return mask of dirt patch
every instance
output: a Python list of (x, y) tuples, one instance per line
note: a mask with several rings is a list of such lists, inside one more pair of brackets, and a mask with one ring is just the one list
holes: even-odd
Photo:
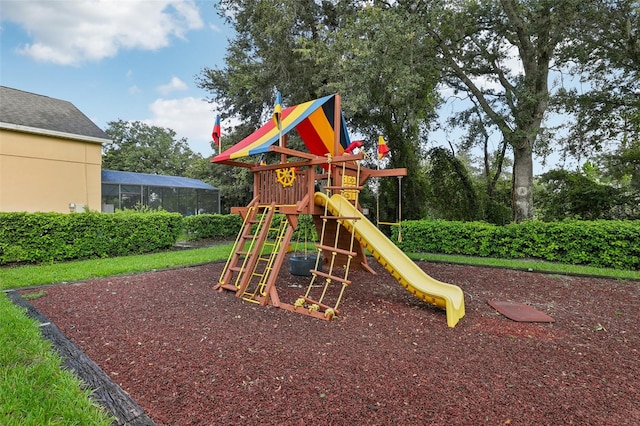
[[(31, 301), (138, 403), (159, 425), (254, 424), (473, 424), (580, 424), (625, 425), (640, 424), (640, 367), (638, 323), (640, 283), (558, 276), (491, 268), (425, 263), (418, 263), (433, 278), (460, 286), (465, 293), (466, 315), (455, 328), (447, 328), (445, 312), (415, 299), (373, 260), (377, 275), (354, 271), (337, 319), (327, 322), (271, 307), (262, 307), (211, 289), (224, 267), (222, 263), (49, 287), (46, 296)], [(556, 319), (554, 323), (518, 323), (505, 318), (488, 305), (488, 299), (526, 303)], [(283, 267), (278, 284), (281, 300), (292, 304), (308, 282), (308, 278), (291, 276)]]

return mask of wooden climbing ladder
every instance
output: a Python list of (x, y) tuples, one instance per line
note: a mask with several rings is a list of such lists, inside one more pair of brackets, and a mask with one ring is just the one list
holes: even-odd
[(278, 207), (273, 203), (266, 205), (259, 205), (255, 199), (247, 208), (239, 211), (243, 218), (243, 223), (215, 289), (234, 291), (237, 297), (241, 297), (247, 301), (264, 305), (271, 299), (271, 303), (277, 306), (279, 301), (274, 284), (279, 270), (283, 262), (294, 228), (295, 223), (290, 223), (286, 215), (278, 214)]
[[(346, 288), (350, 285), (349, 274), (352, 262), (358, 254), (356, 250), (355, 227), (351, 227), (349, 231), (341, 225), (344, 220), (359, 220), (359, 217), (353, 217), (337, 216), (329, 214), (327, 202), (324, 207), (324, 212), (319, 217), (321, 224), (320, 241), (316, 246), (318, 252), (315, 269), (310, 271), (312, 276), (305, 294), (299, 297), (294, 304), (295, 310), (304, 309), (308, 315), (329, 320), (339, 314), (338, 309)], [(357, 206), (359, 193), (362, 188), (358, 185), (360, 174), (359, 161), (355, 176), (346, 172), (345, 163), (342, 163), (341, 173), (336, 173), (332, 176), (331, 162), (328, 170), (327, 185), (324, 188), (329, 199), (332, 194), (339, 193), (347, 200)], [(328, 271), (324, 272), (320, 269), (323, 257), (326, 260)], [(332, 185), (332, 180), (339, 180), (339, 185)], [(333, 297), (333, 304), (327, 301)], [(320, 295), (313, 298), (314, 293)]]
[(266, 289), (268, 281), (274, 271), (274, 264), (282, 248), (286, 248), (288, 244), (282, 244), (288, 228), (288, 222), (285, 215), (279, 215), (279, 217), (273, 217), (269, 225), (264, 224), (267, 229), (267, 237), (258, 252), (254, 268), (249, 275), (250, 277), (246, 285), (237, 290), (242, 292), (241, 297), (248, 302), (259, 303), (268, 295)]

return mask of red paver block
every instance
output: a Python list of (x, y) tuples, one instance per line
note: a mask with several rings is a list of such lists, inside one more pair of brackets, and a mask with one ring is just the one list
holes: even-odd
[(538, 310), (526, 304), (515, 302), (491, 300), (487, 303), (503, 315), (512, 320), (520, 322), (556, 322), (553, 318)]

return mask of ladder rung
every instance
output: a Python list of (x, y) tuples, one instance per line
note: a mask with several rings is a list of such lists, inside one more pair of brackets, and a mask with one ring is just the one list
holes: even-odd
[(347, 285), (351, 284), (351, 281), (344, 278), (333, 276), (329, 274), (319, 271), (315, 270), (311, 270), (311, 273), (331, 280), (342, 282), (342, 283)]
[[(326, 310), (327, 309), (335, 309), (330, 306), (319, 302), (309, 298), (305, 296), (300, 296), (300, 298), (305, 299), (303, 300), (309, 304), (315, 304), (319, 306), (321, 308)], [(339, 315), (339, 311), (338, 310), (334, 310), (336, 315)]]
[(232, 284), (224, 284), (220, 285), (220, 289), (221, 288), (228, 290), (235, 291), (238, 289)]
[(352, 257), (357, 255), (357, 253), (355, 252), (331, 246), (327, 246), (318, 244), (316, 244), (316, 247), (323, 250), (328, 251), (334, 252), (348, 256), (352, 256)]
[(242, 268), (237, 266), (232, 266), (228, 268), (229, 270), (233, 271), (238, 272), (242, 270)]

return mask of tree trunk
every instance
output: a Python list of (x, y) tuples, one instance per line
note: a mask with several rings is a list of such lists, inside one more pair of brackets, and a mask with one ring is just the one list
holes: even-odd
[(512, 187), (512, 196), (514, 220), (517, 223), (533, 218), (533, 158), (531, 145), (527, 143), (524, 147), (520, 148), (514, 147), (513, 182)]

